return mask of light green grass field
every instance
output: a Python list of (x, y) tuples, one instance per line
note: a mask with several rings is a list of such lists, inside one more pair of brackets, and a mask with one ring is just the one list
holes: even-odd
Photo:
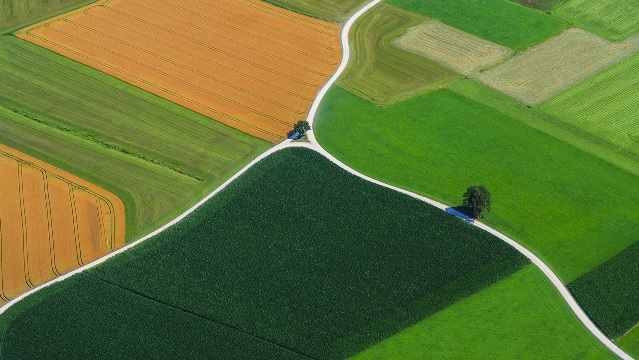
[(639, 32), (639, 7), (636, 0), (566, 0), (557, 8), (553, 12), (558, 16), (572, 22), (577, 26), (585, 29), (610, 40), (616, 41), (624, 39)]
[(275, 5), (298, 12), (307, 15), (333, 22), (341, 22), (345, 20), (353, 13), (367, 3), (367, 0), (263, 0)]
[(639, 327), (636, 327), (630, 332), (617, 342), (617, 345), (621, 347), (625, 351), (636, 359), (639, 358)]
[(448, 90), (430, 92), (383, 108), (379, 108), (339, 87), (334, 87), (328, 94), (319, 110), (315, 125), (315, 131), (319, 141), (327, 150), (350, 166), (374, 178), (435, 198), (451, 205), (461, 205), (461, 195), (469, 185), (485, 184), (493, 195), (493, 212), (486, 218), (488, 223), (524, 244), (546, 261), (565, 282), (569, 282), (617, 253), (636, 240), (638, 234), (631, 230), (639, 227), (639, 205), (629, 194), (639, 193), (639, 182), (636, 176), (493, 109)]
[(637, 94), (639, 90), (639, 75), (636, 71), (639, 67), (639, 54), (638, 54), (598, 74), (593, 76), (577, 85), (562, 92), (539, 105), (539, 109), (558, 119), (562, 120), (575, 127), (580, 128), (613, 144), (632, 153), (639, 155), (639, 98)]
[(579, 148), (639, 176), (639, 154), (623, 148), (602, 138), (599, 134), (589, 132), (580, 127), (573, 125), (544, 113), (537, 108), (531, 108), (512, 98), (507, 96), (500, 92), (471, 80), (465, 79), (452, 84), (448, 88), (457, 93), (494, 109), (539, 130)]
[(509, 47), (517, 50), (526, 48), (560, 32), (567, 26), (564, 22), (556, 18), (511, 2), (507, 0), (478, 0), (474, 1), (460, 0), (387, 0), (389, 4), (398, 6), (432, 18), (437, 18), (443, 22), (477, 36), (501, 45)]
[(346, 70), (338, 82), (341, 86), (362, 97), (379, 105), (386, 105), (410, 97), (427, 89), (445, 85), (459, 78), (457, 74), (434, 62), (412, 53), (398, 48), (391, 44), (391, 40), (404, 34), (408, 28), (422, 24), (427, 18), (400, 8), (384, 4), (380, 4), (364, 15), (354, 26), (350, 34), (350, 42), (353, 47), (351, 60)]
[(553, 7), (560, 3), (560, 2), (564, 0), (511, 0), (513, 1), (521, 4), (527, 6), (540, 9), (548, 9)]
[(605, 359), (616, 359), (614, 355), (585, 328), (541, 271), (531, 265), (508, 278), (398, 333), (352, 358), (356, 360), (468, 359)]
[(1, 142), (91, 181), (114, 193), (123, 200), (127, 214), (127, 239), (130, 240), (158, 227), (201, 197), (271, 145), (254, 138), (99, 72), (14, 37), (2, 37), (0, 41), (0, 86)]
[(95, 0), (2, 0), (0, 3), (0, 34), (15, 30), (20, 27), (33, 23), (50, 16), (65, 12), (70, 10), (97, 1)]

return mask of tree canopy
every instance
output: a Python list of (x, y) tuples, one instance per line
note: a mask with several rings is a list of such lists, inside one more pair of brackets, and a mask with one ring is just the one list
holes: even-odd
[(482, 185), (477, 186), (472, 186), (467, 189), (463, 196), (463, 205), (470, 211), (470, 215), (476, 218), (483, 218), (484, 213), (491, 211), (491, 205), (492, 201), (490, 192)]

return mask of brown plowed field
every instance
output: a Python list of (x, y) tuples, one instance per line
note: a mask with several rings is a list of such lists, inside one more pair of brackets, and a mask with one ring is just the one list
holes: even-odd
[(238, 129), (271, 142), (281, 141), (295, 122), (305, 118), (313, 99), (338, 66), (341, 56), (338, 25), (311, 18), (255, 0), (106, 0), (27, 28), (15, 35), (112, 75)]
[(120, 200), (112, 194), (70, 174), (0, 144), (0, 304), (5, 302), (55, 277), (96, 259), (124, 245), (124, 209)]

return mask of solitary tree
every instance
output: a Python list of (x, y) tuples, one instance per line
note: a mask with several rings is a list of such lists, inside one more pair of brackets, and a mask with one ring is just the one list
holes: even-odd
[(486, 212), (490, 212), (491, 208), (491, 195), (484, 185), (478, 186), (472, 186), (467, 189), (463, 196), (463, 204), (466, 208), (470, 210), (470, 215), (476, 218), (483, 218), (483, 214)]
[(307, 121), (303, 120), (299, 121), (294, 125), (294, 131), (298, 133), (301, 136), (305, 135), (306, 132), (311, 129), (310, 125)]

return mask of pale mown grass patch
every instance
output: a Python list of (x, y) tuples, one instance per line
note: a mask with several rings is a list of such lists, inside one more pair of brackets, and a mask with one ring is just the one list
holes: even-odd
[(639, 51), (639, 37), (634, 37), (619, 43), (613, 43), (581, 29), (569, 29), (557, 36), (538, 45), (499, 65), (484, 72), (478, 76), (478, 80), (492, 87), (529, 105), (537, 104), (622, 60)]
[(510, 56), (512, 50), (508, 48), (477, 37), (447, 25), (437, 20), (434, 20), (411, 28), (402, 36), (394, 40), (393, 44), (401, 48), (437, 62), (462, 74), (469, 75), (497, 63)]

